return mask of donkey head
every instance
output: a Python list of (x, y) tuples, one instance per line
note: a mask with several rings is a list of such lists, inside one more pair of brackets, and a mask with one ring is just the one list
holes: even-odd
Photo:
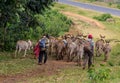
[(28, 42), (28, 47), (29, 51), (31, 49), (33, 49), (33, 45), (31, 40), (30, 39), (26, 42)]
[(106, 43), (110, 43), (110, 40), (105, 40)]
[(104, 40), (105, 38), (105, 36), (100, 34), (100, 38)]

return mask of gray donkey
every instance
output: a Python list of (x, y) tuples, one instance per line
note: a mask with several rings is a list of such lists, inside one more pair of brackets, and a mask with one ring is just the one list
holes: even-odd
[(104, 41), (106, 42), (103, 49), (104, 55), (105, 56), (104, 61), (106, 62), (108, 59), (110, 55), (111, 50), (110, 41), (108, 40)]
[(96, 56), (101, 56), (103, 52), (104, 45), (105, 41), (104, 38), (105, 40), (105, 36), (100, 35), (100, 38), (102, 39), (97, 40), (95, 43)]
[(22, 51), (20, 50), (24, 50), (24, 54), (23, 57), (27, 56), (26, 55), (27, 50), (29, 50), (33, 48), (32, 43), (30, 40), (26, 41), (22, 40), (18, 40), (20, 41), (17, 41), (16, 47), (15, 56), (16, 57), (18, 51), (18, 54)]

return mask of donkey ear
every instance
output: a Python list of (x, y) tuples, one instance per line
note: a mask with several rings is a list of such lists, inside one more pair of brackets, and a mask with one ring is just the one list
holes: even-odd
[(106, 43), (110, 43), (110, 40), (105, 40)]
[(102, 37), (101, 33), (100, 35), (99, 35), (101, 39)]
[(100, 34), (100, 38), (105, 38), (105, 36)]

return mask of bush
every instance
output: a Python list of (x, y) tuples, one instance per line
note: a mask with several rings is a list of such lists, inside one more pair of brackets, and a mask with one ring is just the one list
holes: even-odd
[(101, 69), (97, 70), (93, 69), (90, 69), (88, 72), (89, 78), (91, 81), (91, 83), (100, 83), (98, 82), (103, 81), (109, 78), (110, 78), (110, 69)]
[[(46, 12), (44, 12), (41, 14), (36, 14), (31, 20), (30, 24), (29, 23), (28, 25), (28, 26), (24, 26), (22, 25), (23, 21), (15, 24), (7, 23), (7, 27), (6, 32), (7, 32), (5, 36), (1, 34), (2, 33), (3, 33), (1, 29), (0, 37), (0, 42), (1, 42), (5, 42), (3, 44), (1, 43), (0, 44), (1, 45), (5, 47), (1, 49), (1, 50), (3, 49), (7, 51), (9, 51), (15, 49), (15, 45), (18, 40), (25, 40), (29, 39), (34, 40), (38, 40), (43, 34), (47, 33), (53, 36), (60, 36), (58, 35), (62, 33), (60, 32), (66, 32), (68, 31), (70, 26), (72, 22), (72, 21), (62, 14), (58, 12), (60, 11), (54, 10), (46, 10)], [(2, 40), (4, 37), (4, 41)], [(30, 27), (29, 25), (31, 25)]]
[(112, 2), (107, 3), (110, 5), (108, 6), (112, 6)]
[(117, 8), (120, 9), (120, 4), (117, 4)]
[(99, 20), (100, 21), (105, 21), (109, 18), (112, 18), (111, 14), (103, 14), (100, 16), (96, 16), (92, 18)]
[(45, 12), (44, 11), (43, 15), (38, 15), (37, 17), (39, 21), (43, 23), (44, 26), (41, 26), (41, 27), (43, 31), (43, 33), (47, 33), (53, 36), (60, 36), (58, 35), (62, 32), (67, 32), (68, 31), (70, 26), (72, 22), (72, 21), (62, 14), (60, 13), (56, 10), (52, 10), (52, 11), (49, 10)]

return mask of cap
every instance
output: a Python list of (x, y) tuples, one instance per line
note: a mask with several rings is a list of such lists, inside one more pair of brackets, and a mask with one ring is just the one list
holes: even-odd
[(90, 34), (89, 33), (88, 38), (92, 39), (94, 37)]

